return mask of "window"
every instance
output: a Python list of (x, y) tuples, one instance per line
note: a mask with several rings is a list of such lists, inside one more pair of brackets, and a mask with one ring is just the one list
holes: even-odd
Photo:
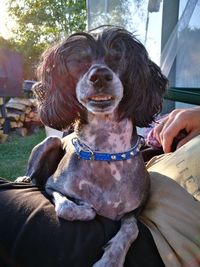
[(87, 0), (88, 10), (88, 26), (89, 30), (97, 27), (103, 25), (111, 25), (120, 26), (126, 28), (129, 32), (134, 32), (137, 37), (146, 47), (152, 60), (158, 64), (160, 63), (161, 39), (162, 13), (162, 0)]
[[(162, 50), (162, 55), (161, 66), (165, 73), (169, 76), (171, 87), (167, 98), (171, 100), (186, 102), (192, 104), (200, 104), (200, 48), (199, 44), (200, 40), (200, 0), (175, 0), (173, 3), (165, 0), (164, 5), (163, 20), (165, 23), (162, 28), (163, 30), (163, 36), (168, 35)], [(173, 27), (171, 30), (170, 34), (166, 33), (166, 25), (169, 18), (176, 17)], [(176, 4), (178, 7), (177, 12), (173, 8)]]
[[(178, 34), (178, 50), (176, 64), (176, 87), (187, 87), (200, 88), (200, 18), (200, 1), (194, 1), (180, 0), (179, 13), (179, 21), (183, 15), (185, 15), (185, 23), (180, 24)], [(187, 11), (189, 14), (182, 14)]]

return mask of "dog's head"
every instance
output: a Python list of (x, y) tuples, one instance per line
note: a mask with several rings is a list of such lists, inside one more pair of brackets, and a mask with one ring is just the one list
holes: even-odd
[(123, 95), (123, 87), (122, 83), (119, 78), (118, 73), (114, 72), (109, 66), (109, 64), (105, 62), (100, 59), (95, 59), (91, 61), (91, 66), (86, 72), (79, 80), (76, 87), (76, 93), (78, 101), (90, 112), (94, 114), (110, 114), (115, 110), (119, 103), (122, 99)]
[(70, 36), (63, 42), (53, 47), (44, 53), (38, 71), (38, 77), (40, 81), (35, 87), (35, 92), (39, 102), (39, 114), (44, 124), (58, 129), (62, 129), (67, 127), (76, 120), (87, 122), (87, 112), (109, 114), (115, 110), (119, 119), (128, 118), (132, 119), (134, 124), (141, 127), (148, 126), (153, 120), (155, 115), (160, 111), (162, 104), (162, 98), (167, 86), (167, 80), (161, 72), (159, 67), (149, 59), (146, 49), (132, 34), (121, 28), (106, 28), (100, 34), (77, 33)]

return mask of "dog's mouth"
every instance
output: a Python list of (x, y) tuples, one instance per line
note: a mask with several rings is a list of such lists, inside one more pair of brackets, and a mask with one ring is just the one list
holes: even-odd
[(96, 95), (88, 97), (88, 100), (90, 103), (99, 104), (113, 101), (114, 99), (114, 97), (110, 95)]
[(101, 94), (99, 95), (94, 95), (90, 96), (87, 98), (87, 102), (89, 106), (93, 111), (98, 112), (104, 112), (108, 110), (114, 105), (115, 101), (116, 100), (114, 96), (107, 94)]

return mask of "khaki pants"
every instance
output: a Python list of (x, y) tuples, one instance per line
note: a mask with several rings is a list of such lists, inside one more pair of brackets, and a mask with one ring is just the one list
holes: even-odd
[(141, 221), (149, 228), (153, 236), (153, 237), (163, 261), (167, 267), (178, 267), (182, 266), (189, 267), (189, 266), (194, 267), (200, 266), (200, 202), (197, 200), (200, 200), (200, 134), (175, 152), (155, 157), (147, 163), (147, 167), (151, 177), (151, 188), (150, 197), (147, 205), (140, 217)]

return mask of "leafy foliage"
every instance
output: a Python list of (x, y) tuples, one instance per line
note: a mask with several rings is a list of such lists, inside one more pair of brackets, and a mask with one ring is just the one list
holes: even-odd
[(0, 38), (0, 49), (12, 49), (13, 50), (14, 49), (14, 45), (12, 41), (11, 40), (7, 40), (2, 37), (1, 35)]
[(15, 43), (18, 51), (23, 55), (24, 61), (24, 75), (26, 79), (35, 79), (33, 70), (38, 61), (38, 59), (43, 50), (50, 44), (62, 39), (65, 36), (75, 31), (84, 30), (86, 25), (86, 0), (42, 0), (44, 1), (36, 0), (8, 0), (8, 10), (9, 14), (16, 23), (16, 26), (13, 30), (13, 39), (11, 42)]
[(31, 0), (9, 0), (9, 11), (10, 15), (14, 18), (16, 22), (18, 27), (14, 31), (16, 38), (21, 41), (24, 40), (33, 39), (33, 44), (44, 43), (49, 43), (64, 36), (66, 34), (72, 33), (73, 31), (85, 29), (86, 15), (86, 5), (85, 0), (42, 0), (44, 1), (36, 0), (37, 1)]

